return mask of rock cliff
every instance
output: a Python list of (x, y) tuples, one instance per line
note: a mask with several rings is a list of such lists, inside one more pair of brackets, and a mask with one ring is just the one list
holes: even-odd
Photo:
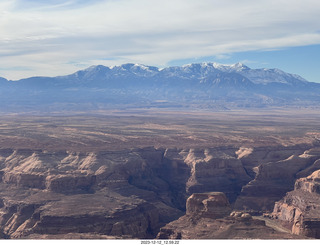
[[(158, 225), (159, 214), (156, 208), (152, 205), (135, 197), (123, 197), (116, 193), (106, 190), (101, 190), (93, 195), (91, 194), (85, 194), (67, 195), (44, 191), (36, 192), (27, 196), (22, 195), (17, 195), (15, 200), (9, 200), (8, 193), (1, 193), (5, 199), (4, 206), (0, 221), (1, 226), (4, 227), (3, 232), (12, 238), (27, 238), (31, 235), (34, 238), (43, 234), (64, 235), (68, 233), (78, 233), (97, 234), (143, 238), (152, 236), (152, 232), (157, 232)], [(14, 191), (10, 189), (10, 194)]]
[(295, 183), (295, 187), (294, 191), (288, 192), (284, 198), (277, 202), (274, 207), (273, 214), (274, 217), (283, 222), (283, 224), (287, 226), (292, 229), (292, 233), (300, 235), (304, 235), (310, 237), (316, 238), (320, 238), (320, 170), (317, 170), (307, 177), (298, 179)]
[(195, 193), (190, 196), (187, 200), (186, 207), (186, 215), (192, 216), (207, 217), (215, 219), (216, 218), (221, 218), (227, 215), (231, 212), (231, 208), (229, 202), (224, 193), (220, 192), (213, 192), (211, 193)]
[[(289, 191), (294, 190), (294, 184), (298, 176), (304, 176), (319, 165), (318, 160), (320, 157), (319, 152), (314, 150), (308, 150), (301, 153), (299, 149), (295, 149), (297, 155), (293, 155), (285, 159), (262, 163), (253, 169), (256, 173), (255, 177), (248, 184), (243, 186), (241, 193), (237, 199), (234, 207), (239, 210), (246, 210), (259, 213), (267, 211), (272, 211), (275, 202), (279, 200)], [(280, 154), (284, 157), (289, 151), (280, 153), (282, 152), (273, 152), (273, 154)]]
[(183, 201), (185, 204), (186, 197), (191, 195), (192, 193), (217, 191), (224, 192), (227, 196), (231, 203), (233, 203), (240, 192), (243, 185), (249, 182), (250, 178), (247, 174), (240, 160), (236, 158), (235, 148), (217, 148), (215, 149), (192, 149), (184, 150), (174, 149), (166, 150), (164, 157), (164, 161), (165, 169), (170, 171), (173, 174), (166, 172), (171, 178), (170, 182), (179, 188), (175, 189), (186, 194)]
[[(157, 152), (162, 156), (161, 151), (152, 151), (153, 158), (145, 160), (139, 152), (130, 150), (118, 152), (83, 153), (71, 152), (52, 152), (21, 150), (3, 150), (0, 161), (2, 182), (0, 186), (1, 199), (0, 206), (0, 225), (5, 235), (11, 238), (37, 238), (47, 234), (61, 239), (68, 234), (86, 234), (96, 238), (105, 235), (117, 237), (146, 238), (154, 237), (157, 232), (162, 225), (184, 214), (172, 204), (170, 200), (171, 195), (168, 184), (152, 173), (152, 169), (149, 165), (156, 164)], [(144, 179), (146, 172), (148, 178)]]
[(250, 214), (243, 212), (231, 212), (231, 207), (225, 195), (219, 192), (212, 193), (196, 193), (190, 196), (187, 201), (187, 210), (186, 215), (181, 217), (177, 220), (172, 222), (161, 228), (157, 236), (158, 239), (244, 239), (248, 238), (255, 239), (275, 239), (279, 238), (294, 239), (292, 238), (298, 239), (299, 237), (294, 235), (278, 232), (271, 228), (266, 226), (264, 221), (255, 219), (254, 220)]
[[(195, 220), (196, 214), (204, 223), (205, 219), (224, 219), (234, 206), (239, 210), (254, 210), (260, 212), (271, 207), (289, 191), (293, 189), (294, 181), (299, 177), (305, 177), (319, 168), (320, 152), (316, 149), (306, 150), (306, 146), (292, 147), (259, 148), (249, 147), (222, 147), (201, 149), (157, 148), (148, 148), (90, 152), (0, 149), (0, 229), (5, 237), (18, 238), (37, 238), (50, 237), (54, 238), (77, 237), (118, 237), (147, 238), (154, 237), (161, 227), (182, 216), (187, 212), (187, 216), (182, 220)], [(301, 182), (301, 187), (316, 190), (316, 186)], [(233, 217), (223, 221), (232, 226), (235, 222)], [(198, 194), (204, 192), (222, 192), (226, 194)], [(188, 212), (194, 212), (193, 216)]]
[[(0, 186), (1, 197), (0, 208), (0, 225), (5, 235), (14, 238), (41, 237), (47, 235), (64, 237), (68, 234), (77, 234), (81, 233), (124, 237), (122, 236), (143, 238), (155, 236), (160, 227), (184, 214), (186, 197), (198, 189), (213, 191), (223, 190), (227, 192), (231, 201), (235, 199), (243, 184), (250, 180), (240, 162), (234, 156), (234, 149), (222, 151), (218, 149), (195, 150), (146, 148), (107, 152), (92, 152), (86, 153), (65, 151), (53, 152), (38, 150), (21, 150), (1, 149), (0, 164), (1, 181)], [(214, 204), (214, 200), (207, 200), (205, 208), (209, 208)]]

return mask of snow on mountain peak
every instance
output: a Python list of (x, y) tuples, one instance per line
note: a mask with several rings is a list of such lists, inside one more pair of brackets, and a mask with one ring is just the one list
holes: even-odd
[(134, 67), (141, 68), (139, 69), (145, 70), (149, 70), (149, 66), (147, 66), (140, 64), (136, 63), (135, 65), (134, 63)]
[(249, 69), (249, 67), (240, 62), (237, 63), (230, 66), (231, 67), (238, 70)]
[(238, 63), (227, 65), (229, 64), (222, 64), (216, 63), (212, 63), (214, 68), (215, 68), (221, 71), (226, 72), (238, 72), (244, 70), (250, 69), (250, 68), (242, 63), (238, 62)]
[(108, 67), (100, 65), (96, 66), (92, 66), (84, 70), (77, 72), (76, 75), (78, 78), (85, 77), (93, 77), (100, 76), (98, 77), (122, 76), (127, 77), (131, 75), (142, 77), (150, 78), (159, 74), (161, 77), (161, 74), (167, 77), (178, 77), (186, 79), (198, 79), (202, 80), (217, 73), (237, 73), (247, 78), (256, 84), (281, 83), (283, 84), (304, 83), (309, 82), (297, 75), (290, 74), (278, 69), (268, 69), (264, 68), (260, 69), (252, 69), (242, 63), (228, 64), (223, 64), (208, 62), (203, 62), (201, 63), (194, 63), (181, 66), (169, 67), (161, 69), (151, 66), (135, 63), (129, 63), (118, 66)]

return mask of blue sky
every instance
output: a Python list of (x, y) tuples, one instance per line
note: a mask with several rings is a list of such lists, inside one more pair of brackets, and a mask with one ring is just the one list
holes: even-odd
[(299, 75), (312, 82), (320, 82), (320, 45), (306, 45), (308, 46), (303, 46), (284, 48), (278, 50), (260, 51), (251, 51), (245, 52), (227, 53), (223, 56), (202, 57), (183, 60), (174, 60), (168, 63), (170, 65), (179, 65), (187, 63), (214, 62), (225, 64), (232, 64), (240, 62), (252, 68), (278, 68), (287, 72)]
[(80, 0), (1, 0), (0, 5), (0, 76), (12, 80), (33, 76), (52, 76), (69, 74), (92, 65), (102, 64), (111, 66), (126, 63), (138, 63), (163, 67), (174, 65), (181, 65), (194, 62), (215, 62), (226, 64), (241, 62), (252, 68), (278, 68), (288, 72), (298, 74), (310, 81), (320, 82), (320, 29), (320, 1), (316, 0), (197, 0), (94, 0), (90, 1)]

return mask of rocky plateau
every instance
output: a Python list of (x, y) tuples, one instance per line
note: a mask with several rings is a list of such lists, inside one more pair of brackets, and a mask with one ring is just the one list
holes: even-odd
[[(320, 149), (309, 146), (274, 148), (248, 148), (176, 149), (148, 148), (105, 152), (91, 152), (87, 153), (66, 151), (52, 152), (40, 150), (25, 150), (1, 149), (0, 154), (1, 177), (0, 190), (0, 224), (2, 236), (6, 238), (60, 238), (77, 237), (100, 238), (114, 237), (123, 238), (154, 238), (161, 228), (158, 238), (245, 238), (244, 236), (224, 230), (216, 233), (185, 234), (196, 226), (215, 220), (211, 228), (223, 223), (227, 227), (232, 226), (236, 230), (245, 223), (228, 217), (232, 210), (238, 210), (254, 215), (273, 210), (274, 203), (278, 201), (275, 208), (280, 215), (279, 220), (283, 219), (290, 222), (296, 222), (292, 229), (294, 234), (319, 238), (317, 223), (313, 222), (311, 227), (306, 215), (302, 221), (299, 213), (310, 214), (311, 218), (320, 211), (320, 207), (315, 200), (319, 200), (319, 173), (318, 169), (320, 156)], [(265, 231), (260, 238), (280, 238), (281, 236), (268, 228), (260, 221), (251, 219), (249, 227), (256, 227), (248, 233), (251, 238), (258, 238), (254, 236), (254, 229), (261, 229)], [(301, 205), (295, 193), (308, 192)], [(177, 230), (172, 228), (172, 224), (187, 224), (189, 220), (192, 225), (187, 227), (182, 226)], [(281, 210), (285, 207), (295, 211), (291, 218), (283, 214), (289, 212)], [(295, 199), (288, 204), (288, 196), (283, 201), (279, 201), (286, 194)], [(197, 194), (195, 193), (220, 192), (215, 194)], [(195, 223), (191, 222), (196, 217), (200, 218)], [(286, 234), (281, 238), (290, 238)]]
[(294, 113), (278, 113), (272, 114), (253, 112), (204, 113), (161, 112), (155, 111), (145, 115), (119, 111), (111, 115), (100, 114), (87, 116), (81, 115), (67, 116), (63, 115), (49, 116), (8, 115), (0, 118), (0, 238), (5, 239), (168, 239), (282, 239), (319, 238), (319, 183), (320, 157), (318, 115), (304, 111), (299, 117)]

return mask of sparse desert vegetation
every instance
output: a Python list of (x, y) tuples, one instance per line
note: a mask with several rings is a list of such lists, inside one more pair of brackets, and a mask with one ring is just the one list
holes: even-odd
[[(299, 217), (284, 215), (287, 211), (286, 200), (280, 201), (289, 192), (294, 190), (295, 183), (307, 178), (306, 184), (316, 186), (317, 178), (308, 179), (319, 167), (320, 152), (319, 147), (320, 131), (318, 111), (309, 109), (299, 110), (270, 110), (252, 111), (248, 110), (220, 111), (176, 111), (153, 109), (135, 110), (114, 110), (67, 114), (59, 113), (43, 114), (3, 114), (0, 119), (0, 210), (0, 229), (2, 238), (100, 238), (153, 238), (157, 237), (191, 239), (193, 229), (203, 232), (196, 238), (275, 238), (296, 239), (310, 237), (318, 238), (317, 220), (299, 221)], [(223, 192), (230, 203), (230, 208), (245, 213), (244, 218), (269, 212), (272, 222), (243, 219), (221, 215), (218, 219), (207, 214), (204, 218), (185, 215), (186, 201), (192, 193)], [(223, 223), (227, 227), (214, 233), (200, 227), (205, 223), (217, 227)], [(312, 191), (309, 202), (313, 202), (311, 197), (319, 198), (315, 188), (304, 187), (303, 191)], [(307, 210), (308, 205), (298, 203), (289, 210)], [(292, 234), (279, 232), (283, 223), (289, 231), (293, 226)], [(302, 225), (313, 223), (313, 229), (299, 228), (296, 222)], [(277, 232), (265, 224), (277, 224)], [(299, 201), (300, 189), (292, 194)], [(254, 229), (258, 232), (248, 233), (247, 229)], [(177, 220), (180, 216), (184, 229)], [(222, 208), (217, 206), (216, 213)], [(241, 232), (233, 233), (240, 228)]]
[(198, 148), (226, 146), (238, 147), (243, 146), (270, 146), (281, 145), (286, 146), (300, 144), (310, 144), (320, 138), (320, 128), (319, 124), (320, 114), (318, 110), (305, 109), (307, 110), (267, 110), (255, 111), (241, 110), (216, 112), (204, 111), (187, 112), (181, 111), (141, 110), (114, 110), (91, 113), (75, 113), (71, 115), (63, 114), (34, 115), (21, 113), (1, 116), (0, 121), (0, 147), (20, 149), (26, 148), (39, 149), (87, 151), (112, 150), (147, 147), (158, 147)]

